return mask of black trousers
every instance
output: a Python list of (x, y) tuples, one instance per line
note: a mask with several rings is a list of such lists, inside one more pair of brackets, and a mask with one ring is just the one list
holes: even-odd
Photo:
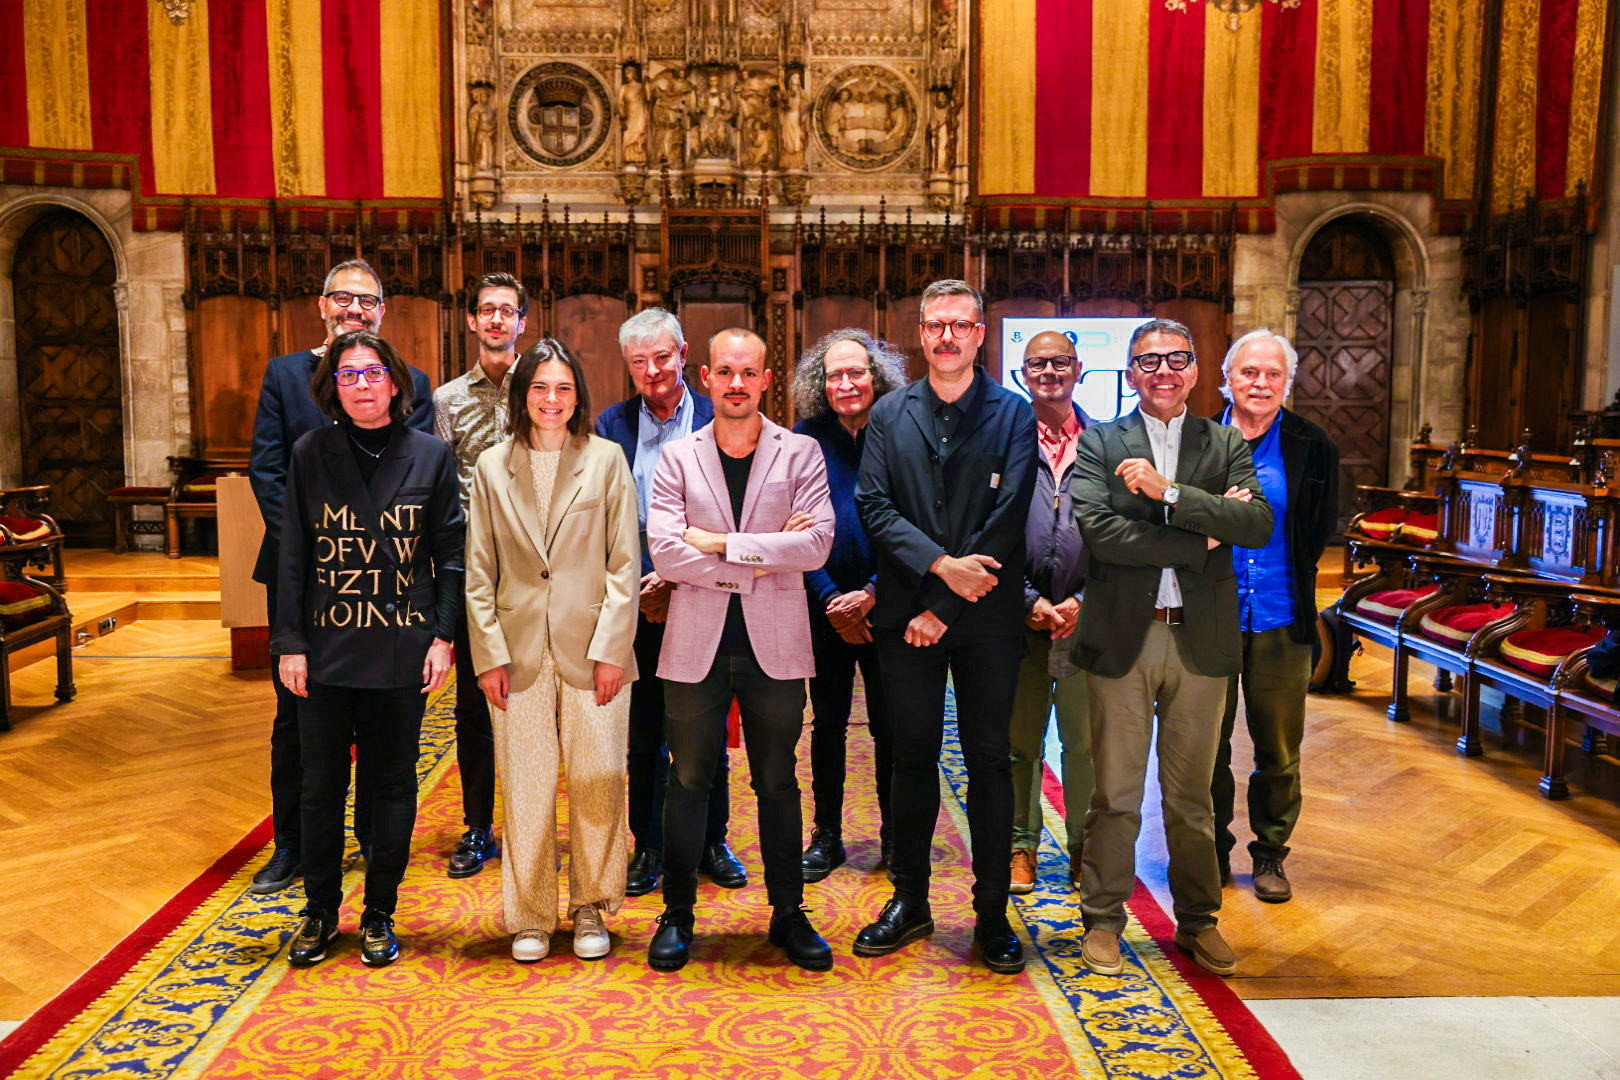
[(489, 828), (493, 822), (495, 775), (493, 734), (488, 703), (479, 686), (470, 648), (470, 636), (464, 607), (458, 621), (454, 645), (456, 696), (454, 711), (456, 730), (456, 750), (462, 793), (464, 824), (470, 827)]
[(375, 689), (332, 686), (310, 681), (308, 698), (300, 702), (299, 713), (304, 779), (302, 797), (303, 859), (305, 890), (310, 908), (335, 915), (341, 903), (344, 801), (348, 786), (350, 746), (356, 747), (357, 769), (367, 769), (371, 843), (366, 863), (365, 906), (392, 914), (397, 906), (398, 887), (406, 868), (416, 813), (417, 780), (416, 773), (421, 725), (426, 699), (419, 687)]
[(718, 656), (706, 677), (698, 683), (665, 682), (669, 713), (668, 738), (672, 761), (664, 810), (664, 899), (667, 907), (688, 908), (695, 904), (698, 866), (704, 842), (705, 807), (716, 772), (715, 761), (725, 755), (728, 713), (734, 696), (738, 703), (758, 810), (761, 845), (768, 902), (775, 908), (798, 908), (803, 898), (799, 843), (802, 823), (795, 751), (803, 724), (804, 680), (776, 680), (763, 673), (751, 655)]
[[(301, 855), (302, 849), (301, 803), (303, 784), (299, 719), (299, 698), (284, 686), (279, 677), (278, 655), (271, 654), (271, 679), (277, 701), (271, 736), (270, 780), (272, 797), (272, 817), (275, 845)], [(365, 774), (357, 771), (354, 834), (362, 850), (369, 848), (369, 803), (363, 796), (369, 786)], [(268, 623), (273, 627), (276, 620), (276, 588), (270, 585), (267, 590)]]
[(929, 889), (931, 844), (940, 807), (939, 762), (943, 737), (943, 712), (947, 674), (954, 683), (958, 732), (968, 776), (967, 808), (974, 883), (974, 907), (979, 920), (1005, 919), (1011, 851), (1012, 794), (1009, 726), (1023, 644), (1020, 628), (1012, 625), (1002, 633), (963, 633), (959, 626), (948, 631), (938, 644), (920, 649), (904, 642), (902, 630), (873, 630), (883, 676), (894, 746), (891, 810), (894, 850), (892, 866), (897, 897), (926, 901)]
[[(637, 849), (663, 850), (665, 846), (663, 822), (670, 758), (666, 741), (666, 702), (664, 682), (656, 676), (664, 632), (664, 624), (651, 622), (639, 613), (634, 646), (640, 676), (631, 686), (627, 764), (628, 824)], [(729, 760), (722, 749), (710, 787), (711, 797), (703, 813), (706, 824), (704, 846), (725, 841), (729, 822)]]
[(811, 743), (812, 787), (814, 799), (814, 825), (826, 829), (841, 830), (847, 760), (846, 743), (856, 668), (860, 670), (865, 685), (869, 730), (875, 750), (875, 778), (880, 814), (880, 842), (891, 840), (890, 792), (893, 763), (893, 746), (876, 643), (852, 644), (841, 638), (823, 613), (812, 613), (811, 619), (816, 675), (808, 681), (813, 720)]

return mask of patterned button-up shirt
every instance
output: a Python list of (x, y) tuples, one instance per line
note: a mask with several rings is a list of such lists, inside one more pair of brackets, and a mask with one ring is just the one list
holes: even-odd
[(508, 385), (510, 370), (500, 386), (492, 382), (480, 364), (476, 364), (469, 372), (440, 386), (433, 395), (435, 434), (452, 447), (456, 459), (462, 509), (467, 511), (477, 458), (486, 450), (506, 438)]

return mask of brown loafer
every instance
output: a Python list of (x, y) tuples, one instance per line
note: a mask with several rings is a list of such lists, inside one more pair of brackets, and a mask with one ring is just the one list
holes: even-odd
[(1118, 934), (1100, 929), (1093, 929), (1086, 934), (1082, 945), (1081, 958), (1085, 966), (1095, 973), (1105, 975), (1117, 975), (1123, 973), (1124, 965), (1120, 951), (1120, 938)]
[(1026, 849), (1014, 849), (1011, 856), (1009, 892), (1013, 894), (1027, 894), (1033, 891), (1036, 877), (1036, 857), (1033, 851)]
[(1291, 886), (1284, 872), (1282, 860), (1256, 859), (1253, 868), (1252, 883), (1257, 898), (1268, 903), (1279, 903), (1289, 901), (1292, 896)]
[(1224, 940), (1216, 927), (1211, 926), (1195, 933), (1178, 928), (1173, 939), (1176, 946), (1190, 955), (1198, 965), (1215, 974), (1226, 977), (1236, 973), (1236, 956)]

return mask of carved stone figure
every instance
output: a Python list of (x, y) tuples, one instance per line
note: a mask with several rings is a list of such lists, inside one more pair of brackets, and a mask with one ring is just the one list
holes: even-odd
[(955, 166), (955, 152), (954, 143), (956, 110), (950, 94), (941, 89), (937, 89), (932, 93), (933, 118), (929, 128), (929, 158), (931, 175), (949, 175)]
[(619, 96), (622, 145), (622, 162), (627, 165), (645, 165), (647, 150), (647, 126), (648, 120), (646, 90), (641, 73), (640, 65), (632, 61), (623, 66), (623, 79)]
[(495, 138), (498, 122), (498, 112), (490, 103), (493, 87), (486, 82), (473, 82), (469, 88), (472, 101), (468, 113), (468, 150), (473, 173), (494, 174), (496, 160)]
[(658, 162), (667, 161), (672, 170), (678, 170), (685, 165), (686, 133), (694, 86), (686, 79), (682, 69), (676, 67), (663, 70), (649, 83), (652, 94), (652, 116)]
[(719, 71), (707, 72), (704, 88), (698, 102), (699, 114), (697, 133), (700, 157), (718, 159), (732, 159), (734, 152), (733, 140), (738, 116), (737, 101), (731, 87), (727, 86)]
[(752, 170), (775, 168), (774, 125), (774, 109), (776, 89), (770, 76), (759, 72), (748, 74), (738, 91), (742, 139), (741, 150), (741, 165)]
[(804, 75), (801, 69), (793, 68), (788, 71), (786, 83), (781, 92), (781, 107), (779, 115), (779, 158), (782, 169), (804, 169), (805, 163), (807, 94), (804, 85)]

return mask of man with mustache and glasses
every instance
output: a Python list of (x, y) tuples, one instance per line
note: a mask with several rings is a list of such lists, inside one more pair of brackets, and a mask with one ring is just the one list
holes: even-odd
[[(386, 311), (379, 274), (363, 259), (350, 259), (330, 268), (316, 302), (327, 333), (321, 346), (271, 358), (265, 369), (252, 435), (249, 476), (265, 527), (252, 579), (267, 586), (268, 620), (273, 627), (276, 619), (276, 572), (279, 556), (279, 532), (287, 474), (293, 444), (305, 433), (335, 422), (323, 414), (311, 395), (310, 378), (329, 344), (340, 334), (361, 330), (377, 333)], [(277, 656), (271, 655), (271, 675), (277, 702), (271, 741), (271, 789), (275, 847), (271, 859), (255, 874), (250, 889), (257, 894), (282, 890), (301, 874), (300, 800), (303, 786), (296, 699), (280, 681)], [(425, 432), (431, 430), (433, 408), (427, 375), (412, 367), (414, 409), (406, 422), (409, 427)], [(363, 851), (369, 846), (369, 824), (361, 812), (355, 822), (355, 833)], [(366, 787), (363, 777), (357, 777), (357, 789)], [(357, 798), (356, 807), (368, 805), (366, 800)]]
[[(507, 437), (507, 376), (517, 357), (517, 343), (525, 328), (527, 295), (523, 284), (509, 273), (486, 274), (468, 293), (467, 327), (478, 339), (478, 361), (468, 372), (440, 386), (433, 394), (435, 434), (451, 447), (456, 460), (462, 511), (467, 514), (478, 456)], [(474, 670), (466, 613), (463, 609), (457, 624), (454, 646), (456, 674), (456, 752), (461, 781), (465, 830), (448, 862), (447, 875), (457, 879), (477, 874), (500, 850), (492, 834), (495, 773), (493, 735), (489, 707)]]
[(1035, 482), (1036, 426), (1031, 407), (1018, 395), (1000, 387), (973, 363), (985, 336), (983, 302), (977, 291), (961, 280), (932, 282), (921, 295), (920, 328), (929, 374), (872, 407), (855, 498), (862, 522), (880, 558), (874, 605), (869, 615), (882, 673), (893, 747), (891, 790), (894, 895), (853, 943), (856, 956), (886, 955), (935, 929), (929, 902), (930, 849), (940, 801), (938, 773), (947, 675), (954, 683), (958, 732), (967, 770), (977, 944), (986, 967), (1004, 975), (1022, 971), (1025, 957), (1007, 918), (1012, 811), (1009, 718), (1023, 650), (1025, 527)]
[(1080, 434), (1095, 423), (1073, 400), (1081, 369), (1074, 342), (1058, 331), (1047, 331), (1034, 335), (1025, 347), (1022, 372), (1036, 416), (1039, 451), (1036, 483), (1025, 527), (1026, 564), (1024, 594), (1027, 653), (1020, 667), (1010, 726), (1013, 809), (1010, 892), (1025, 895), (1035, 888), (1042, 823), (1040, 776), (1048, 721), (1055, 707), (1061, 746), (1061, 765), (1070, 882), (1077, 887), (1086, 815), (1093, 787), (1086, 674), (1072, 662), (1069, 640), (1077, 627), (1085, 579), (1085, 550), (1073, 512), (1070, 487)]
[(1210, 791), (1228, 679), (1242, 663), (1233, 564), (1227, 545), (1262, 547), (1272, 530), (1272, 511), (1262, 496), (1249, 449), (1236, 429), (1191, 414), (1186, 402), (1199, 377), (1190, 330), (1168, 319), (1152, 319), (1131, 336), (1126, 379), (1140, 397), (1138, 409), (1115, 421), (1094, 426), (1080, 437), (1072, 487), (1074, 508), (1090, 562), (1073, 659), (1087, 671), (1095, 789), (1086, 822), (1082, 867), (1083, 963), (1098, 974), (1123, 973), (1120, 938), (1126, 924), (1125, 903), (1134, 888), (1134, 858), (1148, 758), (1156, 741), (1178, 946), (1209, 971), (1225, 976), (1235, 972), (1236, 958), (1215, 927), (1221, 900)]

